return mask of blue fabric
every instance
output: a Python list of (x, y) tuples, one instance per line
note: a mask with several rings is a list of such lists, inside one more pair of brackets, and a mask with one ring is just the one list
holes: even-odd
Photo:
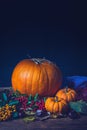
[(87, 77), (85, 76), (69, 76), (65, 78), (64, 81), (63, 86), (68, 86), (72, 88), (76, 88), (75, 89), (79, 87), (84, 87), (82, 88), (87, 87)]

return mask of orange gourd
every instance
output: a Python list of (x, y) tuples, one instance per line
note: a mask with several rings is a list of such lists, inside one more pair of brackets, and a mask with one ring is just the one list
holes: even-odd
[(45, 102), (45, 106), (46, 110), (50, 112), (55, 114), (59, 113), (63, 113), (68, 111), (68, 106), (67, 102), (63, 99), (59, 98), (56, 96), (54, 97), (48, 97), (46, 101)]
[(33, 58), (35, 59), (25, 59), (19, 62), (15, 67), (12, 73), (11, 81), (12, 83), (13, 90), (15, 91), (17, 90), (23, 94), (27, 94), (28, 95), (32, 94), (33, 96), (37, 93), (41, 96), (51, 96), (55, 95), (55, 93), (59, 90), (62, 83), (62, 74), (58, 66), (57, 66), (50, 61), (45, 59)]
[(67, 101), (68, 102), (77, 100), (76, 99), (77, 95), (75, 90), (67, 87), (64, 88), (59, 90), (56, 94), (57, 97), (58, 95), (58, 97), (63, 99)]

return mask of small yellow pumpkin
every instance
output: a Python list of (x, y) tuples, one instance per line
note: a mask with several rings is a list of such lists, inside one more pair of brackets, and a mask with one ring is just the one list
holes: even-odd
[(67, 87), (64, 88), (59, 90), (56, 94), (57, 97), (58, 95), (58, 97), (63, 99), (67, 101), (67, 102), (74, 101), (76, 100), (77, 94), (75, 90)]
[(67, 112), (68, 108), (68, 106), (67, 102), (63, 99), (61, 99), (56, 96), (54, 97), (48, 97), (45, 103), (45, 106), (46, 110), (54, 114), (58, 113), (62, 113)]

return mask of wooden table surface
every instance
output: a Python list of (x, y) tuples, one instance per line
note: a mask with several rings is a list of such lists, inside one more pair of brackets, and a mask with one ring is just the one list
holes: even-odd
[(53, 119), (49, 119), (42, 121), (36, 121), (27, 123), (22, 120), (24, 119), (20, 119), (4, 122), (0, 122), (0, 130), (44, 130), (42, 129), (49, 130), (87, 130), (87, 116), (82, 116), (81, 118), (73, 120), (69, 118)]

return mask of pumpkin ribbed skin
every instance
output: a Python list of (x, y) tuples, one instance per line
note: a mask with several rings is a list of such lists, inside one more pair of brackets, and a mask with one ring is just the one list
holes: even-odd
[(16, 65), (16, 66), (13, 71), (11, 79), (12, 85), (14, 91), (18, 90), (19, 91), (23, 94), (28, 94), (26, 95), (32, 94), (33, 96), (37, 93), (41, 96), (51, 96), (55, 95), (55, 94), (59, 89), (62, 83), (62, 75), (60, 69), (55, 65), (51, 62), (47, 60), (43, 59), (25, 59), (21, 61)]
[(67, 112), (68, 108), (68, 106), (67, 102), (63, 99), (58, 98), (56, 101), (55, 97), (50, 97), (48, 98), (47, 99), (45, 103), (45, 106), (46, 110), (52, 113), (60, 113)]
[(56, 97), (57, 96), (60, 98), (62, 98), (68, 102), (73, 101), (75, 101), (77, 96), (76, 92), (74, 92), (76, 91), (70, 88), (66, 88), (68, 87), (64, 88), (60, 90), (56, 93)]

